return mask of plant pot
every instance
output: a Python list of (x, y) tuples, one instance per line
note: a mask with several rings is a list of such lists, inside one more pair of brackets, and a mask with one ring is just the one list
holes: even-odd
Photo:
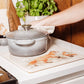
[(32, 22), (33, 21), (40, 20), (49, 16), (28, 16), (28, 15), (25, 17), (26, 19), (25, 23), (21, 17), (20, 19), (21, 25), (26, 24), (28, 24)]

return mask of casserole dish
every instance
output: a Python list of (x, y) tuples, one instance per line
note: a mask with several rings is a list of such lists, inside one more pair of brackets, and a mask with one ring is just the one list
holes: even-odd
[(36, 30), (32, 28), (28, 28), (31, 26), (29, 25), (25, 25), (23, 26), (25, 31), (20, 31), (18, 30), (13, 32), (9, 32), (6, 36), (8, 41), (9, 49), (9, 50), (12, 55), (19, 56), (32, 56), (39, 55), (47, 51), (48, 49), (48, 35)]

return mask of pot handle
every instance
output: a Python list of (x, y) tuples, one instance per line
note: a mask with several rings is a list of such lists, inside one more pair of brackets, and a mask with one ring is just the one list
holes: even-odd
[(15, 40), (14, 43), (19, 46), (30, 46), (34, 44), (35, 44), (35, 40)]

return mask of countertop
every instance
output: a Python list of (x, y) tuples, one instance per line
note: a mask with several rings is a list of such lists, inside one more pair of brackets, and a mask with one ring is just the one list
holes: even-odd
[[(70, 63), (59, 66), (52, 68), (41, 71), (34, 73), (28, 73), (22, 70), (18, 67), (4, 58), (2, 57), (4, 56), (0, 55), (0, 66), (1, 66), (7, 70), (8, 71), (14, 76), (18, 79), (19, 84), (35, 84), (43, 82), (54, 79), (60, 77), (70, 74), (80, 71), (84, 70), (84, 59)], [(64, 41), (59, 39), (56, 39), (56, 45), (63, 47), (67, 49), (69, 49), (72, 45), (72, 48), (75, 49), (73, 50), (78, 52), (81, 53), (84, 57), (84, 52), (83, 54), (84, 50), (84, 48), (70, 43)], [(8, 51), (8, 47), (7, 46), (5, 47), (6, 46), (1, 46), (0, 48), (0, 52), (7, 52)]]

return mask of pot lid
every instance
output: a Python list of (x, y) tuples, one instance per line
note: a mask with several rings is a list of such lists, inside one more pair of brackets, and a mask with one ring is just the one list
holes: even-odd
[(46, 36), (47, 35), (43, 33), (34, 29), (30, 29), (27, 31), (17, 31), (19, 30), (16, 31), (7, 33), (6, 37), (10, 39), (21, 40), (29, 40), (27, 39), (31, 40), (29, 39), (35, 39), (42, 38)]

